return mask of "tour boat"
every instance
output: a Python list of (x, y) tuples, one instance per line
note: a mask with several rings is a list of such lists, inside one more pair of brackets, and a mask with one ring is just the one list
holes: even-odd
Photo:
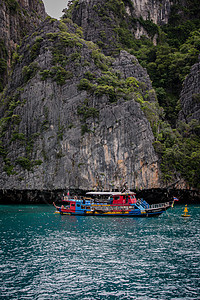
[(169, 202), (149, 205), (145, 200), (141, 199), (136, 199), (134, 192), (88, 192), (85, 197), (74, 197), (74, 198), (67, 196), (63, 197), (61, 206), (56, 206), (54, 202), (53, 204), (56, 208), (56, 212), (62, 215), (71, 215), (94, 216), (115, 216), (138, 217), (145, 217), (156, 216), (160, 215), (164, 212), (170, 207), (171, 207), (173, 202)]

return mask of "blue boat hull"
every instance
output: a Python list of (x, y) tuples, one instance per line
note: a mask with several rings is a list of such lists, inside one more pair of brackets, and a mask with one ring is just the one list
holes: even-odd
[(141, 212), (140, 210), (136, 211), (122, 212), (124, 213), (119, 212), (111, 213), (108, 212), (104, 213), (97, 212), (85, 211), (67, 212), (63, 210), (57, 211), (62, 215), (87, 216), (94, 216), (119, 217), (143, 217), (141, 218), (148, 217), (155, 217), (160, 215), (166, 211), (164, 210), (153, 212)]

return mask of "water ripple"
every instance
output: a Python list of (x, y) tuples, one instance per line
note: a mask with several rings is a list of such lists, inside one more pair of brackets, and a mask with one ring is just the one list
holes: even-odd
[(46, 206), (0, 206), (1, 231), (0, 254), (1, 258), (0, 269), (1, 273), (0, 299), (35, 299), (39, 300), (54, 299), (152, 299), (198, 299), (200, 295), (199, 284), (200, 262), (200, 209), (189, 207), (192, 218), (186, 221), (180, 217), (183, 207), (176, 207), (158, 218), (141, 219), (84, 217), (62, 216), (53, 214), (53, 208)]

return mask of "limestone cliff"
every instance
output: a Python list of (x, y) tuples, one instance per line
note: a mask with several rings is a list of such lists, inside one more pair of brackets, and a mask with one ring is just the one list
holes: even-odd
[(16, 47), (21, 41), (24, 36), (31, 33), (39, 24), (46, 16), (44, 6), (42, 1), (36, 0), (1, 0), (0, 5), (0, 78), (1, 76), (0, 85), (0, 93), (7, 82), (8, 75), (11, 65), (11, 58), (13, 53), (16, 49)]
[[(162, 1), (100, 0), (74, 1), (66, 11), (61, 22), (49, 17), (42, 21), (46, 17), (42, 1), (4, 1), (0, 5), (1, 20), (2, 24), (1, 29), (0, 51), (1, 59), (0, 71), (3, 79), (2, 86), (7, 82), (7, 73), (11, 64), (11, 53), (16, 49), (12, 59), (12, 71), (9, 75), (8, 84), (1, 95), (0, 104), (0, 189), (60, 191), (64, 189), (119, 189), (126, 181), (129, 188), (134, 189), (161, 188), (171, 186), (182, 189), (187, 188), (199, 186), (198, 173), (199, 175), (198, 163), (199, 159), (198, 124), (194, 124), (173, 130), (165, 120), (163, 109), (159, 106), (146, 69), (142, 68), (135, 56), (131, 55), (134, 47), (141, 47), (137, 39), (143, 34), (156, 43), (156, 39), (161, 30), (159, 26), (168, 22), (173, 1)], [(199, 63), (192, 67), (190, 75), (186, 78), (181, 96), (182, 109), (180, 119), (187, 122), (194, 118), (199, 119)], [(178, 6), (173, 16), (184, 10)], [(156, 59), (157, 52), (152, 51), (153, 59)], [(187, 139), (185, 139), (184, 127), (187, 129)], [(15, 46), (21, 41), (20, 47)], [(191, 130), (192, 137), (188, 136)], [(178, 1), (183, 4), (185, 0)]]
[(52, 189), (79, 188), (83, 189), (100, 188), (106, 189), (119, 188), (124, 182), (128, 183), (129, 188), (150, 188), (161, 186), (160, 174), (157, 156), (152, 145), (154, 138), (151, 127), (146, 115), (153, 115), (152, 122), (156, 122), (157, 106), (154, 90), (152, 90), (151, 82), (146, 72), (139, 64), (135, 57), (123, 51), (114, 59), (104, 56), (92, 42), (88, 42), (79, 37), (80, 29), (72, 24), (56, 21), (49, 19), (44, 22), (34, 35), (27, 37), (18, 51), (18, 56), (10, 81), (1, 101), (0, 113), (1, 121), (1, 136), (0, 189)]
[(69, 9), (65, 11), (64, 17), (70, 17), (73, 21), (84, 29), (84, 38), (87, 40), (91, 40), (99, 45), (103, 49), (105, 53), (112, 53), (122, 44), (126, 43), (128, 47), (130, 47), (129, 43), (124, 41), (127, 39), (131, 40), (134, 37), (139, 38), (144, 35), (154, 40), (155, 42), (158, 34), (158, 29), (157, 25), (167, 24), (170, 14), (171, 5), (173, 1), (165, 0), (158, 1), (148, 0), (144, 0), (140, 1), (136, 0), (100, 0), (80, 0), (76, 1), (73, 1)]
[(141, 17), (145, 20), (151, 20), (156, 24), (160, 25), (167, 24), (169, 19), (171, 9), (171, 5), (172, 5), (174, 1), (170, 0), (162, 0), (158, 1), (152, 0), (130, 0), (133, 4), (134, 12), (136, 18), (140, 18)]
[(183, 121), (188, 123), (193, 119), (200, 121), (200, 55), (199, 58), (199, 62), (194, 65), (191, 69), (190, 73), (186, 78), (184, 82), (180, 97), (181, 105), (181, 110), (179, 114), (179, 119)]

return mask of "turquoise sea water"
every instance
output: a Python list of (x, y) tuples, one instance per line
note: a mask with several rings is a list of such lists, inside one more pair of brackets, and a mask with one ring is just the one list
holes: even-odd
[(181, 217), (184, 206), (176, 206), (157, 218), (131, 218), (82, 216), (62, 216), (54, 213), (54, 207), (46, 205), (20, 205), (10, 206), (0, 205), (0, 229), (1, 233), (0, 248), (0, 299), (115, 299), (200, 299), (200, 206), (187, 206), (192, 217), (186, 220)]

